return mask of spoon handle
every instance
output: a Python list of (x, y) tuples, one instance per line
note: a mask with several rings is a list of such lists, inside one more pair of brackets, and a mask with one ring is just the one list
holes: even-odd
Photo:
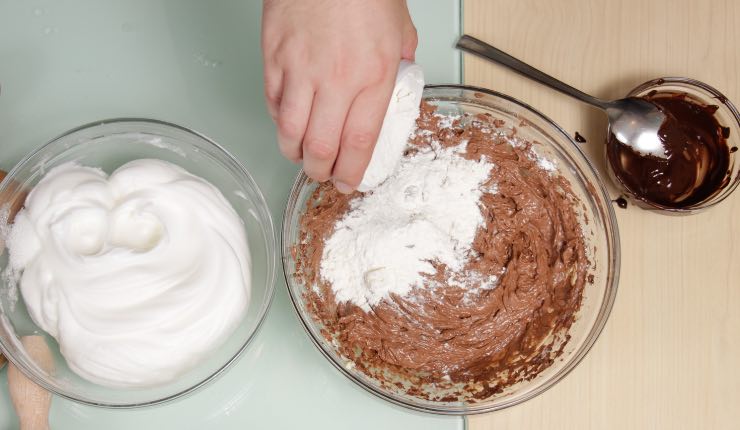
[(478, 56), (509, 68), (525, 76), (549, 87), (586, 103), (603, 109), (607, 109), (607, 102), (589, 95), (560, 81), (545, 73), (478, 39), (464, 34), (458, 41), (456, 47), (461, 50)]

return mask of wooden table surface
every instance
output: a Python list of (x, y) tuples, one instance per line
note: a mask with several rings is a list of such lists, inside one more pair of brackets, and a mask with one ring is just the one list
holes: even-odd
[[(546, 393), (515, 408), (470, 418), (469, 429), (740, 429), (740, 190), (726, 201), (704, 213), (687, 217), (669, 217), (635, 208), (616, 209), (622, 245), (622, 267), (617, 300), (605, 330), (588, 356), (568, 377)], [(740, 99), (740, 0), (465, 0), (463, 30), (587, 92), (606, 98), (618, 98), (643, 81), (662, 76), (687, 76), (709, 83), (739, 105)], [(464, 62), (465, 83), (490, 88), (513, 96), (534, 106), (572, 133), (578, 130), (588, 141), (588, 153), (604, 174), (603, 151), (606, 123), (604, 114), (494, 65), (466, 55)]]

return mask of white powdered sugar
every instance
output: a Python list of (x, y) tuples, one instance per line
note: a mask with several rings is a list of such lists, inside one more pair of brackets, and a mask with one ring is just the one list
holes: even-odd
[(453, 272), (462, 270), (468, 258), (477, 230), (484, 222), (478, 202), (483, 192), (480, 187), (488, 180), (492, 164), (484, 160), (476, 161), (463, 158), (466, 143), (450, 148), (443, 148), (433, 141), (431, 146), (413, 155), (403, 158), (393, 174), (371, 192), (353, 200), (346, 215), (337, 222), (335, 231), (325, 244), (320, 267), (321, 277), (331, 283), (337, 302), (352, 302), (367, 311), (381, 300), (393, 293), (403, 296), (413, 288), (424, 284), (425, 276), (436, 273), (432, 261), (444, 264)]

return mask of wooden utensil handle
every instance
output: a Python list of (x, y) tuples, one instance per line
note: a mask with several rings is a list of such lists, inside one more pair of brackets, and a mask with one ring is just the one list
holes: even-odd
[[(51, 400), (51, 394), (30, 380), (12, 364), (8, 367), (8, 381), (10, 396), (19, 419), (21, 430), (49, 430), (48, 417)], [(50, 351), (42, 336), (25, 336), (21, 340), (26, 351), (43, 370), (50, 371), (53, 367), (53, 359)]]

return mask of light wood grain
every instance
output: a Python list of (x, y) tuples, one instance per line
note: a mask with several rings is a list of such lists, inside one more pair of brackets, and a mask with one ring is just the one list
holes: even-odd
[[(535, 399), (505, 411), (469, 418), (470, 429), (740, 429), (740, 194), (739, 190), (728, 201), (702, 214), (685, 217), (669, 217), (632, 208), (617, 210), (622, 246), (622, 268), (617, 301), (604, 333), (579, 367), (554, 388)], [(630, 89), (647, 80), (662, 76), (687, 76), (712, 84), (737, 104), (740, 100), (740, 0), (600, 0), (516, 1), (466, 0), (464, 6), (464, 30), (598, 97), (613, 98), (625, 95)], [(464, 82), (505, 92), (536, 107), (572, 133), (578, 131), (588, 139), (588, 153), (604, 173), (603, 153), (606, 119), (601, 113), (494, 65), (466, 55)]]
[[(36, 384), (28, 378), (14, 365), (10, 365), (7, 376), (9, 393), (19, 420), (21, 430), (49, 430), (49, 411), (51, 403), (51, 393)], [(43, 337), (35, 335), (33, 336), (24, 336), (21, 341), (28, 355), (34, 359), (35, 363), (45, 371), (49, 372), (53, 370), (53, 357)]]

